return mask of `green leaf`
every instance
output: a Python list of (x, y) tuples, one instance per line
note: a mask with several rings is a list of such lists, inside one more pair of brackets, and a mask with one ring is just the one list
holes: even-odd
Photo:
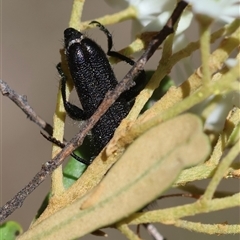
[[(170, 76), (165, 76), (160, 83), (160, 85), (154, 90), (153, 94), (149, 100), (147, 102), (141, 112), (143, 112), (147, 110), (148, 109), (166, 93), (170, 87), (174, 85), (174, 83)], [(147, 79), (150, 79), (154, 73), (156, 71), (146, 71)]]
[[(86, 169), (88, 167), (84, 164), (77, 161), (76, 159), (71, 156), (70, 156), (69, 160), (63, 170), (63, 176), (64, 174), (63, 183), (65, 188), (68, 189), (83, 173)], [(74, 151), (75, 154), (80, 157), (86, 159), (90, 159), (90, 147), (89, 149), (90, 144), (90, 140), (87, 136), (84, 141), (80, 148)]]
[(8, 221), (0, 225), (0, 239), (3, 240), (15, 240), (18, 235), (22, 233), (22, 227), (16, 222), (12, 221)]
[(34, 221), (40, 217), (40, 216), (46, 208), (49, 202), (49, 200), (51, 195), (50, 191), (45, 197), (39, 209), (38, 210), (36, 215), (34, 219), (32, 220)]
[[(64, 186), (66, 189), (70, 187), (82, 174), (86, 169), (88, 167), (82, 163), (79, 162), (72, 157), (71, 157), (68, 162), (64, 168), (63, 173), (64, 179), (63, 177), (63, 182)], [(78, 155), (76, 150), (74, 153), (76, 153), (79, 157), (79, 153)]]

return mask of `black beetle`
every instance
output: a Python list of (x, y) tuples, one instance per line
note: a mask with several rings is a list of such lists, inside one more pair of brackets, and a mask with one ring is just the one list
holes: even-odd
[[(101, 47), (97, 43), (80, 32), (72, 28), (67, 28), (64, 32), (64, 44), (66, 57), (70, 73), (77, 93), (82, 106), (82, 109), (66, 100), (66, 88), (67, 78), (61, 69), (61, 65), (60, 63), (56, 66), (61, 77), (61, 92), (65, 109), (70, 118), (80, 121), (90, 118), (94, 113), (104, 98), (106, 93), (110, 90), (114, 89), (118, 83), (111, 66), (105, 53)], [(100, 119), (91, 131), (91, 156), (94, 157), (103, 149), (112, 137), (116, 128), (129, 112), (133, 105), (135, 96), (143, 89), (146, 84), (145, 72), (143, 70), (139, 75), (137, 81), (134, 86), (122, 94)], [(132, 66), (135, 62), (129, 58), (115, 51), (111, 51), (112, 45), (112, 36), (106, 28), (97, 21), (93, 21), (89, 24), (95, 24), (106, 34), (108, 41), (108, 48), (107, 55), (115, 57), (126, 62)], [(77, 160), (86, 164), (90, 164), (92, 160), (87, 161), (74, 155)], [(59, 145), (63, 147), (64, 145), (55, 141)]]

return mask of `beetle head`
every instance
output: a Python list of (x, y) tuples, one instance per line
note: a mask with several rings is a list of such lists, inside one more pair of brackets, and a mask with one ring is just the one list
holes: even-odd
[(64, 32), (64, 45), (65, 49), (68, 49), (72, 44), (76, 43), (80, 43), (83, 38), (83, 34), (75, 29), (73, 28), (67, 28)]

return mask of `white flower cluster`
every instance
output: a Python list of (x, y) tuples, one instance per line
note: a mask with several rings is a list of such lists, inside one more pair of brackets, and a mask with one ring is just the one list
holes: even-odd
[[(129, 5), (135, 8), (137, 12), (137, 18), (133, 21), (132, 26), (132, 35), (134, 39), (137, 33), (138, 34), (142, 32), (146, 32), (159, 31), (166, 23), (171, 14), (173, 9), (177, 2), (176, 0), (120, 0), (116, 1), (110, 0), (105, 0), (110, 6), (115, 7), (119, 9), (124, 9)], [(174, 48), (173, 51), (179, 50), (186, 41), (183, 33), (189, 26), (191, 22), (192, 18), (192, 13), (189, 11), (185, 11), (182, 16), (178, 25), (178, 28), (175, 34)]]
[(192, 9), (195, 14), (208, 16), (214, 20), (219, 20), (229, 24), (231, 22), (235, 19), (240, 17), (240, 1), (238, 0), (187, 0), (185, 1), (192, 5)]

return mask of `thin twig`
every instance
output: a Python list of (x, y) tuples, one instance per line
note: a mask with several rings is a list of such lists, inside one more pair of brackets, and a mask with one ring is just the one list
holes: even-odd
[(7, 96), (10, 99), (26, 114), (29, 119), (35, 123), (41, 128), (45, 131), (51, 136), (52, 136), (53, 131), (53, 127), (37, 115), (29, 104), (28, 105), (27, 96), (25, 95), (21, 95), (16, 92), (10, 88), (8, 84), (4, 81), (0, 79), (0, 91), (2, 92), (3, 96)]
[(151, 40), (147, 49), (124, 78), (117, 86), (113, 91), (109, 91), (106, 95), (103, 101), (97, 110), (90, 119), (86, 121), (79, 133), (72, 138), (70, 142), (66, 144), (65, 148), (51, 160), (43, 164), (42, 168), (28, 184), (0, 209), (0, 221), (2, 221), (12, 213), (18, 208), (21, 207), (26, 197), (42, 183), (46, 178), (50, 174), (59, 166), (63, 163), (64, 159), (74, 151), (77, 147), (81, 145), (85, 137), (97, 122), (100, 118), (117, 99), (121, 93), (129, 89), (134, 84), (132, 80), (143, 70), (144, 66), (149, 59), (166, 38), (173, 32), (173, 27), (176, 22), (187, 5), (187, 3), (183, 1), (180, 1), (173, 12), (167, 23), (159, 33)]
[(116, 226), (119, 231), (124, 235), (125, 235), (127, 239), (132, 240), (141, 240), (139, 236), (134, 233), (128, 226), (127, 224), (120, 224), (122, 225), (118, 225)]
[(217, 224), (206, 224), (184, 220), (179, 219), (174, 222), (174, 225), (181, 228), (186, 229), (192, 232), (205, 233), (205, 234), (214, 235), (220, 235), (225, 234), (223, 235), (232, 234), (239, 234), (240, 232), (240, 225), (238, 224), (229, 224), (226, 222), (221, 223)]

